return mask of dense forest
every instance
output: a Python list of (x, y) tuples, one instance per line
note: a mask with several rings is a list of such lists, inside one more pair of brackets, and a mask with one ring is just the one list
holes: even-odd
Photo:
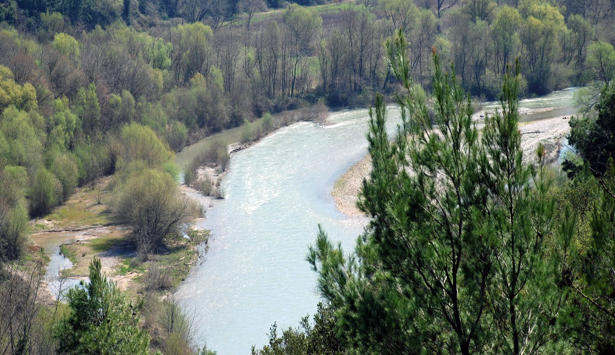
[[(11, 0), (0, 3), (0, 266), (0, 295), (11, 301), (0, 306), (0, 353), (53, 353), (61, 340), (73, 343), (62, 347), (66, 353), (83, 353), (82, 335), (105, 320), (115, 319), (123, 325), (107, 329), (108, 344), (129, 333), (135, 341), (118, 350), (101, 349), (101, 353), (143, 353), (152, 347), (137, 318), (137, 310), (101, 274), (99, 265), (92, 263), (90, 279), (98, 281), (69, 294), (67, 307), (48, 309), (36, 303), (44, 268), (22, 263), (38, 262), (28, 246), (29, 219), (44, 216), (66, 201), (77, 187), (91, 184), (104, 176), (113, 175), (113, 220), (130, 228), (140, 255), (154, 254), (199, 209), (177, 194), (178, 170), (173, 161), (174, 153), (205, 137), (279, 112), (325, 104), (332, 108), (376, 106), (369, 138), (375, 168), (362, 193), (362, 210), (375, 219), (359, 241), (355, 258), (347, 260), (321, 235), (309, 258), (319, 275), (325, 301), (313, 324), (305, 319), (302, 330), (285, 331), (283, 341), (272, 331), (272, 345), (261, 352), (292, 353), (289, 341), (302, 344), (297, 353), (374, 352), (512, 352), (575, 351), (606, 354), (614, 352), (613, 251), (613, 171), (609, 166), (615, 140), (612, 135), (615, 94), (610, 84), (615, 76), (615, 2), (604, 0), (359, 0), (350, 2), (257, 0)], [(584, 116), (571, 120), (570, 142), (580, 154), (565, 163), (566, 176), (541, 166), (529, 167), (518, 161), (515, 107), (518, 97), (540, 95), (571, 86), (588, 86), (579, 100), (585, 105)], [(383, 104), (396, 100), (408, 114), (407, 135), (422, 135), (415, 123), (433, 124), (423, 115), (429, 110), (440, 127), (452, 127), (442, 142), (404, 142), (402, 134), (390, 146), (379, 125), (384, 116)], [(505, 76), (503, 115), (494, 118), (479, 138), (459, 108), (464, 106), (464, 92), (481, 101), (500, 99)], [(429, 217), (408, 212), (423, 201), (437, 201), (440, 189), (457, 193), (457, 201), (446, 193), (440, 210), (425, 210), (434, 225), (416, 223)], [(416, 237), (434, 236), (433, 249), (416, 251)], [(426, 180), (389, 172), (409, 169), (425, 171)], [(449, 236), (444, 229), (452, 220), (469, 225)], [(210, 160), (228, 162), (228, 152), (217, 147)], [(110, 319), (97, 313), (97, 301), (112, 309)], [(446, 77), (440, 63), (450, 64), (455, 78)], [(504, 211), (519, 206), (522, 212), (509, 219)], [(500, 185), (506, 171), (515, 183)], [(481, 242), (470, 241), (476, 230), (481, 230)], [(424, 102), (424, 92), (433, 93), (433, 102)], [(442, 171), (452, 174), (441, 180), (433, 178)], [(396, 193), (385, 186), (407, 186)], [(461, 156), (454, 152), (461, 146), (469, 148)], [(83, 320), (75, 311), (97, 318)], [(394, 251), (412, 253), (410, 260)], [(173, 313), (179, 307), (173, 303), (166, 305)], [(509, 65), (518, 58), (517, 71)]]

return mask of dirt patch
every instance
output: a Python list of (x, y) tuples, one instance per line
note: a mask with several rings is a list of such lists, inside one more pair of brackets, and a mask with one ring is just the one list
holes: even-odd
[(364, 213), (360, 211), (356, 205), (358, 198), (358, 194), (362, 185), (363, 179), (368, 177), (371, 170), (371, 156), (368, 154), (343, 174), (341, 178), (337, 180), (331, 193), (334, 200), (339, 211), (351, 217), (364, 216)]
[(545, 160), (548, 165), (557, 161), (560, 149), (561, 141), (570, 131), (570, 127), (568, 123), (567, 116), (560, 117), (524, 123), (519, 124), (519, 129), (521, 133), (523, 154), (526, 162), (536, 163), (537, 159), (536, 150), (539, 144), (543, 144), (545, 148)]

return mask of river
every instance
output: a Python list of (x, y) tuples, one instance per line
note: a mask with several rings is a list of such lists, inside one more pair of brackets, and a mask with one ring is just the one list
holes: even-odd
[[(202, 226), (212, 231), (213, 236), (205, 262), (195, 268), (176, 293), (185, 310), (194, 315), (200, 346), (204, 343), (220, 355), (249, 354), (251, 346), (261, 347), (268, 342), (267, 334), (271, 325), (276, 321), (279, 329), (297, 326), (301, 317), (315, 312), (319, 297), (316, 290), (316, 275), (305, 260), (309, 245), (315, 241), (318, 223), (322, 224), (332, 239), (340, 242), (346, 251), (350, 251), (367, 220), (359, 218), (349, 218), (337, 211), (330, 196), (333, 184), (350, 167), (366, 154), (367, 109), (332, 113), (329, 118), (331, 125), (323, 127), (310, 123), (300, 123), (281, 129), (249, 148), (234, 155), (230, 165), (230, 171), (221, 184), (225, 198), (208, 211)], [(551, 111), (527, 114), (522, 120), (537, 120), (575, 113), (572, 107), (573, 89), (566, 89), (538, 99), (523, 100), (519, 106), (530, 109), (559, 108)], [(388, 130), (393, 132), (399, 119), (397, 109), (390, 107)], [(493, 108), (498, 103), (484, 103), (484, 108)], [(186, 156), (180, 153), (178, 159), (187, 160)]]

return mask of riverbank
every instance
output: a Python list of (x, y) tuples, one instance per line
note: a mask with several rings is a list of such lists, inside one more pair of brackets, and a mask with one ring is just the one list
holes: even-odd
[(224, 199), (224, 193), (220, 188), (221, 181), (228, 172), (228, 166), (233, 155), (250, 147), (271, 134), (282, 128), (298, 122), (306, 121), (315, 123), (319, 125), (328, 125), (327, 119), (330, 108), (320, 103), (316, 105), (295, 110), (286, 111), (273, 115), (266, 115), (253, 122), (247, 122), (242, 126), (215, 134), (187, 147), (176, 155), (176, 163), (184, 174), (182, 185), (188, 188), (187, 193), (199, 193), (204, 197), (200, 199), (205, 211), (209, 209), (215, 199)]
[[(568, 122), (570, 116), (560, 116), (553, 118), (527, 122), (520, 122), (519, 129), (521, 133), (521, 144), (523, 152), (524, 161), (533, 163), (537, 161), (536, 152), (539, 144), (543, 144), (545, 148), (547, 165), (557, 162), (561, 146), (561, 140), (571, 131)], [(368, 154), (343, 174), (336, 182), (332, 190), (331, 194), (337, 209), (343, 213), (350, 217), (361, 217), (365, 214), (357, 208), (356, 203), (358, 199), (357, 197), (362, 185), (363, 180), (368, 177), (371, 170), (371, 156)], [(474, 116), (480, 128), (483, 125), (485, 111), (474, 114)], [(527, 109), (522, 112), (527, 115), (529, 112), (536, 113), (537, 110), (532, 111)], [(545, 112), (549, 110), (543, 109), (539, 112)]]
[[(116, 283), (120, 289), (134, 295), (148, 291), (153, 291), (163, 297), (172, 294), (181, 281), (186, 278), (192, 265), (196, 264), (203, 256), (199, 248), (202, 243), (207, 243), (209, 233), (197, 227), (190, 227), (187, 232), (189, 239), (180, 236), (167, 241), (166, 250), (142, 260), (137, 257), (133, 243), (127, 238), (131, 232), (123, 226), (114, 225), (110, 220), (109, 202), (111, 198), (110, 177), (100, 179), (90, 186), (78, 188), (65, 204), (57, 208), (43, 219), (37, 219), (30, 222), (32, 231), (31, 238), (34, 244), (42, 249), (49, 259), (44, 290), (51, 295), (48, 299), (56, 299), (54, 293), (75, 285), (82, 280), (86, 280), (89, 274), (89, 264), (94, 256), (101, 260), (104, 272), (110, 280)], [(152, 269), (157, 274), (152, 276)]]

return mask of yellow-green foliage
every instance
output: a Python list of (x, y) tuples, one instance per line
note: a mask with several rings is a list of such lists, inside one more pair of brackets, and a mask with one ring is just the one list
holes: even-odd
[(184, 80), (189, 80), (194, 74), (200, 70), (205, 59), (205, 54), (208, 50), (207, 45), (213, 33), (212, 29), (200, 22), (190, 24), (180, 25), (172, 31), (179, 37), (177, 52), (180, 56), (181, 70), (183, 72)]
[(160, 167), (173, 159), (174, 155), (162, 140), (157, 137), (153, 130), (148, 127), (142, 126), (136, 123), (133, 123), (124, 127), (121, 132), (121, 139), (123, 147), (123, 151), (122, 158), (124, 163), (128, 163), (139, 160), (144, 162), (150, 167)]
[(74, 60), (75, 60), (80, 56), (79, 44), (75, 38), (67, 34), (63, 33), (56, 33), (53, 41), (51, 44), (52, 47), (62, 54)]
[(71, 144), (75, 131), (80, 125), (79, 119), (76, 114), (72, 113), (69, 108), (68, 98), (65, 97), (54, 100), (53, 104), (54, 112), (49, 121), (49, 146), (55, 146), (64, 149), (68, 149)]
[(0, 65), (0, 111), (11, 105), (13, 105), (22, 110), (29, 111), (37, 108), (36, 94), (36, 90), (30, 83), (26, 83), (22, 86), (16, 83), (13, 79), (13, 73), (7, 67)]
[(19, 110), (13, 106), (5, 109), (0, 118), (0, 147), (3, 134), (8, 152), (5, 157), (10, 165), (21, 165), (28, 169), (29, 174), (33, 174), (42, 162), (43, 142), (45, 138), (45, 134), (40, 125), (41, 116), (35, 113), (29, 113)]
[(50, 33), (54, 34), (63, 30), (65, 25), (63, 17), (61, 13), (57, 12), (53, 12), (51, 13), (41, 13), (40, 18), (44, 28)]

